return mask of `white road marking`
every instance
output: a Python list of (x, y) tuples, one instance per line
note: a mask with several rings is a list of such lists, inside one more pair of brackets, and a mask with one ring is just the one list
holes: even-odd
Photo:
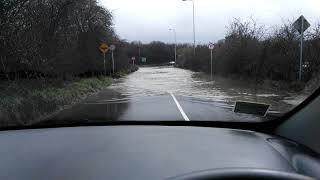
[(170, 94), (175, 102), (179, 110), (185, 121), (191, 121), (189, 119), (183, 110), (181, 106), (175, 97), (171, 92)]
[(81, 103), (84, 105), (107, 105), (112, 104), (110, 105), (115, 104), (121, 104), (128, 103), (128, 101), (121, 101), (117, 102), (104, 102), (90, 103)]

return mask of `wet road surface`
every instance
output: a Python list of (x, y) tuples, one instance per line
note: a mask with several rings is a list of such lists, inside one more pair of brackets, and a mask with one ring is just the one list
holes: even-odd
[(287, 94), (278, 94), (269, 90), (261, 90), (249, 84), (217, 78), (212, 81), (202, 74), (172, 67), (142, 67), (138, 71), (123, 78), (117, 80), (107, 89), (99, 93), (88, 98), (80, 104), (65, 110), (51, 118), (52, 120), (71, 121), (113, 121), (178, 121), (245, 121), (254, 122), (261, 121), (265, 118), (246, 114), (236, 113), (232, 112), (236, 101), (251, 101), (261, 103), (271, 104), (270, 112), (281, 112), (290, 110), (293, 106), (285, 102), (288, 99)]

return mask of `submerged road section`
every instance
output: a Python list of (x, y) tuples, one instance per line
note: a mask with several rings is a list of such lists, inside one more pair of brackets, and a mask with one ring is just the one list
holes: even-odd
[(144, 67), (126, 77), (117, 80), (107, 89), (95, 95), (89, 97), (80, 104), (76, 105), (57, 114), (51, 118), (52, 120), (71, 121), (234, 121), (241, 121), (252, 122), (263, 121), (264, 118), (246, 114), (236, 113), (232, 112), (236, 101), (246, 101), (270, 104), (271, 106), (270, 112), (284, 112), (291, 109), (292, 105), (285, 103), (289, 96), (286, 94), (278, 94), (269, 90), (258, 89), (255, 85), (215, 77), (215, 80), (210, 80), (206, 75), (172, 67), (167, 66), (163, 67)]

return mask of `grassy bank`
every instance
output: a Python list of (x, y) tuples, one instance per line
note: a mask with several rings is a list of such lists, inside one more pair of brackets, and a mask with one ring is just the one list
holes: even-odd
[(11, 82), (0, 82), (0, 127), (8, 126), (27, 125), (34, 123), (38, 119), (64, 108), (64, 106), (71, 105), (79, 102), (88, 95), (99, 91), (105, 88), (111, 84), (112, 79), (103, 77), (104, 78), (93, 78), (79, 79), (68, 81), (56, 80), (22, 80)]
[(114, 74), (113, 73), (113, 77), (118, 78), (122, 77), (131, 73), (139, 70), (139, 67), (135, 65), (136, 66), (130, 66), (127, 68), (119, 71)]

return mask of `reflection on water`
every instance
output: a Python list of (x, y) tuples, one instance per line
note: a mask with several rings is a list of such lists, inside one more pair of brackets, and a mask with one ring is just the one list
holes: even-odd
[[(44, 124), (47, 125), (51, 123), (53, 124), (60, 123), (64, 123), (68, 124), (74, 122), (97, 122), (114, 121), (118, 120), (121, 115), (128, 109), (129, 103), (129, 99), (115, 91), (109, 90), (107, 91), (102, 91), (94, 95), (90, 96), (82, 103), (66, 109), (57, 114), (56, 114), (43, 120)], [(106, 100), (105, 97), (110, 97), (110, 99)]]
[(119, 98), (141, 97), (152, 96), (167, 95), (168, 93), (172, 93), (176, 95), (193, 97), (223, 103), (231, 108), (236, 101), (250, 101), (269, 104), (271, 105), (271, 111), (278, 112), (286, 112), (293, 108), (290, 102), (293, 98), (287, 93), (274, 90), (257, 88), (256, 84), (250, 84), (246, 82), (226, 79), (217, 77), (212, 81), (204, 74), (182, 69), (171, 67), (141, 67), (138, 71), (124, 78), (118, 79), (110, 88), (121, 94)]

